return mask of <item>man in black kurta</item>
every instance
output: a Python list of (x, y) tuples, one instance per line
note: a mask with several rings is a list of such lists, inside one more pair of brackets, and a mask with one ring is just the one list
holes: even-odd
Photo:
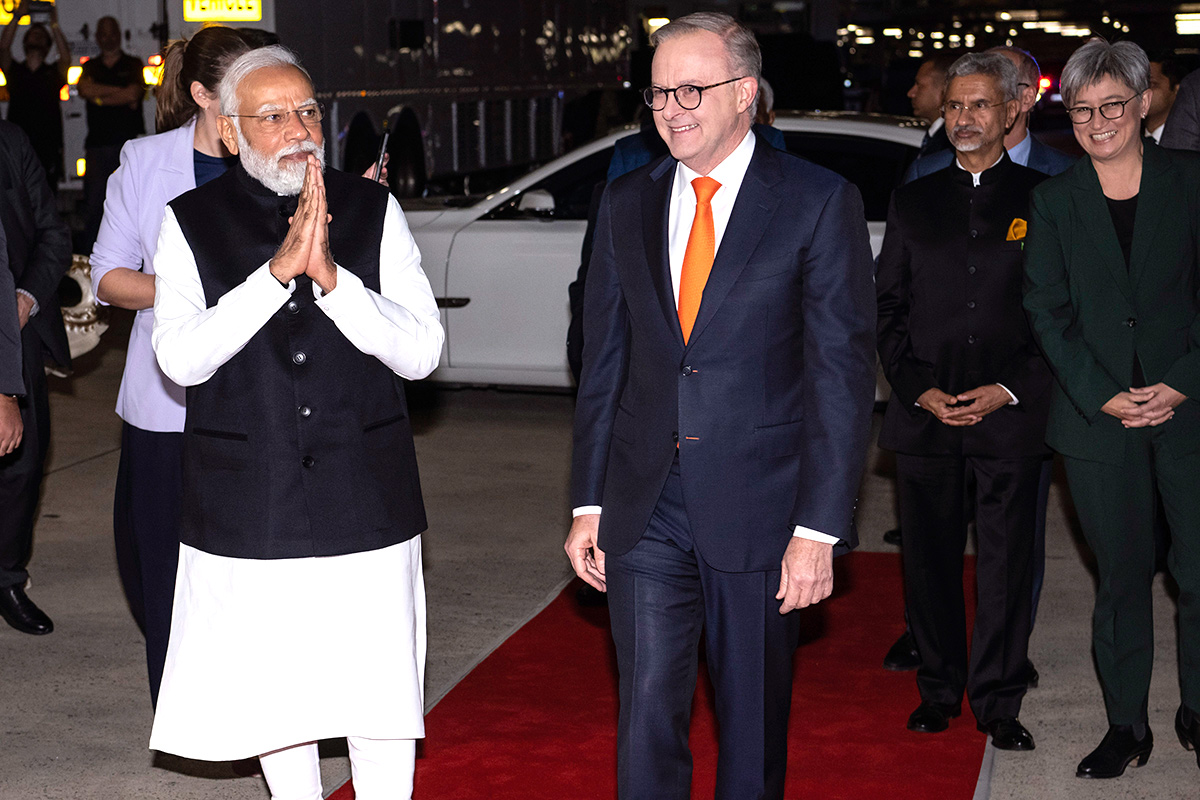
[[(971, 54), (954, 63), (948, 75), (945, 106), (948, 134), (956, 150), (955, 164), (895, 190), (877, 274), (879, 352), (892, 390), (879, 445), (896, 451), (901, 524), (905, 534), (904, 565), (910, 622), (922, 662), (917, 677), (922, 703), (908, 721), (909, 730), (937, 733), (959, 714), (965, 689), (980, 728), (990, 733), (997, 748), (1032, 750), (1033, 738), (1017, 719), (1026, 684), (1035, 511), (1051, 376), (1035, 343), (1021, 306), (1022, 246), (1030, 190), (1046, 176), (1012, 162), (1003, 147), (1003, 135), (1018, 111), (1016, 68), (1001, 54)], [(975, 486), (979, 599), (968, 666), (962, 570), (968, 518), (964, 491)]]

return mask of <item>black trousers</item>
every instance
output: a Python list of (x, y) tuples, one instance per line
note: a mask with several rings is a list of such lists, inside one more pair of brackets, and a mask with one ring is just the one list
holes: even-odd
[(643, 538), (627, 554), (607, 556), (606, 571), (612, 632), (618, 657), (620, 708), (618, 723), (618, 795), (621, 800), (687, 800), (691, 795), (692, 760), (687, 741), (698, 666), (698, 643), (704, 630), (708, 670), (714, 686), (719, 738), (716, 795), (717, 800), (782, 800), (787, 756), (787, 727), (791, 700), (792, 660), (799, 636), (799, 613), (779, 614), (779, 572), (720, 573), (707, 565), (693, 543), (676, 463)]
[(182, 493), (182, 433), (145, 431), (125, 422), (122, 429), (122, 446), (114, 502), (114, 535), (119, 573), (131, 611), (145, 636), (148, 673), (152, 703), (156, 703), (163, 672), (169, 637), (179, 549), (179, 524)]
[[(1036, 508), (1043, 461), (1041, 457), (1008, 459), (964, 456), (921, 456), (897, 454), (898, 489), (904, 542), (904, 574), (909, 619), (922, 663), (916, 677), (922, 700), (959, 708), (965, 689), (977, 720), (984, 725), (1002, 717), (1017, 717), (1026, 688), (1026, 659), (1031, 626), (1032, 570)], [(978, 602), (968, 663), (962, 572), (968, 517), (964, 487), (969, 478), (975, 485), (975, 521), (978, 540), (977, 573)]]
[(89, 148), (85, 149), (86, 167), (84, 183), (85, 221), (81, 239), (77, 245), (77, 252), (90, 253), (97, 237), (103, 214), (108, 177), (120, 166), (120, 153), (122, 145)]
[(50, 440), (50, 421), (47, 383), (43, 365), (42, 342), (28, 326), (22, 332), (22, 353), (25, 396), (18, 401), (24, 430), (20, 446), (7, 456), (0, 457), (0, 588), (24, 584), (29, 575), (25, 568), (32, 553), (32, 534), (39, 500), (44, 464)]

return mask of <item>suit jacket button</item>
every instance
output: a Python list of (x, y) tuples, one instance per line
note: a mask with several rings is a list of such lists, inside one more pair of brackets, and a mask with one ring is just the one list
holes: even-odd
[(973, 275), (976, 271), (976, 266), (972, 265), (967, 268), (968, 273)]
[(1131, 317), (1126, 320), (1126, 325), (1131, 328), (1135, 327), (1137, 323), (1136, 318)]
[(968, 301), (967, 305), (968, 309), (973, 309), (977, 306), (976, 305), (975, 301)]
[(677, 431), (676, 432), (672, 432), (672, 438), (675, 443), (678, 443), (679, 439), (679, 435)]
[(977, 339), (974, 335), (969, 335), (967, 340), (969, 344), (973, 344), (976, 343)]
[(298, 313), (299, 309), (299, 305), (296, 301), (292, 300), (286, 304), (287, 310), (292, 313)]
[(681, 371), (684, 376), (692, 374), (692, 368), (688, 365), (684, 365)]
[(298, 410), (299, 414), (303, 417), (309, 417), (311, 414), (311, 408), (305, 405), (301, 405)]
[(971, 238), (977, 238), (978, 234), (977, 230), (974, 229), (970, 231), (970, 234)]
[(306, 362), (307, 358), (306, 354), (302, 351), (298, 351), (294, 353), (292, 359), (295, 364), (300, 365), (304, 364)]
[(306, 455), (302, 458), (301, 463), (303, 467), (307, 468), (311, 468), (315, 463), (315, 459), (311, 456)]

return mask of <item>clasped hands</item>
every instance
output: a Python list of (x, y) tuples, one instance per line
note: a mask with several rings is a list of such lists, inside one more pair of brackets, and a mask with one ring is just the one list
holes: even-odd
[(949, 426), (962, 427), (975, 425), (990, 413), (1011, 403), (1013, 399), (1006, 389), (998, 384), (989, 384), (955, 395), (951, 395), (936, 388), (927, 389), (917, 400), (918, 405), (931, 413), (941, 422)]
[(1139, 388), (1131, 388), (1127, 391), (1116, 394), (1100, 410), (1120, 420), (1124, 428), (1137, 428), (1160, 425), (1173, 417), (1175, 407), (1188, 398), (1164, 383), (1158, 383), (1151, 386)]
[(300, 275), (307, 275), (327, 294), (336, 288), (337, 271), (331, 254), (328, 237), (328, 225), (332, 218), (328, 211), (323, 179), (316, 157), (308, 154), (305, 177), (299, 196), (296, 212), (289, 219), (289, 231), (269, 265), (270, 272), (280, 283), (286, 285)]

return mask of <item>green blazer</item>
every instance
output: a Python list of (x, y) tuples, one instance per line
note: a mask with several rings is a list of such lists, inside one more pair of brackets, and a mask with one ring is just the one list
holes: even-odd
[(1163, 440), (1174, 457), (1200, 450), (1200, 171), (1200, 154), (1166, 150), (1146, 141), (1129, 269), (1126, 265), (1095, 169), (1086, 156), (1059, 176), (1044, 181), (1033, 190), (1025, 251), (1025, 304), (1034, 332), (1057, 379), (1047, 430), (1047, 444), (1066, 456), (1115, 464), (1122, 463), (1128, 430), (1100, 408), (1116, 394), (1130, 387), (1135, 353), (1142, 365), (1147, 384), (1163, 382), (1189, 397), (1162, 427)]

